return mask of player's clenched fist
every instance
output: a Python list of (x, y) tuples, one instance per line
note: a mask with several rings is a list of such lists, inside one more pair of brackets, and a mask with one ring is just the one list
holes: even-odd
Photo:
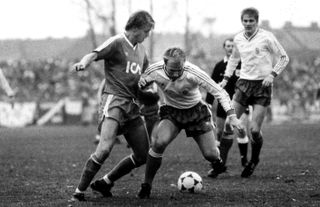
[(77, 71), (81, 71), (85, 69), (84, 63), (83, 65), (81, 62), (79, 62), (73, 65), (73, 70)]
[(151, 78), (145, 75), (142, 75), (139, 80), (138, 84), (139, 88), (143, 89), (145, 87), (152, 81)]

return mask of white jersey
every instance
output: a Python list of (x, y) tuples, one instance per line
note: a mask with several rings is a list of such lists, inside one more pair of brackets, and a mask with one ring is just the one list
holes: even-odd
[(0, 87), (4, 89), (8, 96), (13, 96), (14, 92), (13, 91), (9, 85), (9, 84), (3, 73), (2, 69), (0, 67)]
[(230, 98), (226, 91), (222, 88), (215, 82), (202, 70), (198, 67), (187, 61), (185, 62), (184, 67), (184, 72), (181, 77), (173, 81), (167, 76), (163, 69), (164, 65), (164, 61), (160, 61), (156, 63), (149, 66), (143, 75), (150, 81), (154, 81), (158, 86), (158, 88), (162, 91), (164, 100), (164, 104), (169, 105), (176, 108), (182, 109), (186, 109), (190, 108), (194, 106), (202, 100), (202, 96), (199, 87), (203, 88), (208, 92), (212, 94), (222, 105), (226, 112), (234, 108), (231, 104)]
[(233, 53), (230, 58), (225, 72), (225, 76), (230, 77), (238, 64), (239, 60), (241, 61), (240, 79), (253, 80), (262, 80), (266, 77), (273, 72), (277, 75), (282, 72), (289, 61), (289, 59), (285, 51), (281, 45), (272, 33), (262, 29), (258, 28), (254, 34), (249, 38), (246, 36), (244, 31), (239, 33), (235, 36), (234, 41), (235, 45)]

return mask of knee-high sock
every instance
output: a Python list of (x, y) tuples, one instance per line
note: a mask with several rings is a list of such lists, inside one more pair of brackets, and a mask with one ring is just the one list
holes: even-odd
[(99, 163), (95, 158), (93, 154), (87, 161), (83, 170), (82, 173), (78, 187), (79, 190), (81, 191), (85, 191), (94, 177), (101, 167), (102, 163)]
[(237, 138), (239, 151), (240, 153), (241, 158), (247, 158), (248, 146), (249, 139), (248, 136), (243, 137), (245, 138)]
[(224, 165), (226, 164), (229, 151), (233, 143), (233, 139), (231, 137), (231, 140), (229, 136), (227, 139), (225, 135), (223, 135), (221, 140), (219, 148), (220, 152), (220, 156)]
[(157, 172), (161, 165), (162, 161), (162, 154), (156, 153), (150, 148), (149, 153), (147, 159), (145, 174), (145, 180), (144, 182), (149, 184), (152, 185), (152, 183)]
[(252, 152), (251, 160), (252, 162), (257, 164), (259, 161), (260, 152), (263, 144), (263, 138), (260, 132), (252, 132), (252, 137), (253, 141), (251, 142)]
[(134, 159), (132, 155), (130, 156), (128, 156), (123, 159), (109, 172), (107, 176), (110, 181), (113, 182), (117, 180), (127, 174), (131, 172), (132, 170), (132, 169), (136, 168), (135, 160)]

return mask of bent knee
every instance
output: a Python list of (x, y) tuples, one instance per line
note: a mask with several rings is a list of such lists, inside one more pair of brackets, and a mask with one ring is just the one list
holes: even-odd
[(220, 154), (218, 149), (214, 149), (214, 150), (207, 151), (203, 153), (204, 158), (210, 162), (211, 162), (215, 161), (219, 158)]
[(257, 130), (252, 129), (251, 132), (252, 138), (255, 142), (256, 141), (262, 140), (262, 135), (261, 137), (260, 129), (259, 131)]
[(158, 140), (154, 140), (151, 145), (153, 150), (158, 153), (163, 153), (165, 150), (168, 144), (165, 142)]

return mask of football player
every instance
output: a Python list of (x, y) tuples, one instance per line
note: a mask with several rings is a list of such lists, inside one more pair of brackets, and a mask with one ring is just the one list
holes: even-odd
[[(234, 135), (233, 130), (227, 125), (225, 125), (226, 113), (220, 103), (218, 103), (216, 109), (217, 140), (218, 140), (221, 159), (223, 160), (224, 165), (226, 165), (228, 153), (233, 143)], [(223, 44), (223, 48), (225, 52), (225, 57), (215, 65), (211, 77), (215, 82), (219, 83), (223, 80), (226, 67), (228, 61), (233, 49), (233, 38), (227, 38)], [(247, 163), (247, 156), (248, 144), (249, 140), (248, 135), (244, 137), (237, 137), (238, 145), (240, 153), (242, 166), (245, 166)], [(235, 71), (228, 82), (228, 83), (224, 88), (232, 99), (235, 89), (235, 84), (239, 76), (241, 64), (240, 61)], [(247, 127), (249, 111), (248, 107), (247, 110), (240, 119), (244, 121), (244, 125)], [(214, 97), (209, 93), (207, 93), (206, 99), (205, 99), (207, 103), (212, 105), (214, 102)], [(218, 176), (218, 174), (212, 170), (208, 171), (208, 176), (214, 178)]]
[[(114, 185), (115, 181), (127, 174), (133, 169), (145, 164), (148, 152), (149, 144), (149, 138), (143, 121), (140, 115), (139, 108), (137, 103), (138, 83), (141, 73), (147, 68), (148, 64), (145, 48), (141, 43), (147, 38), (155, 23), (151, 15), (145, 11), (139, 11), (132, 14), (129, 18), (126, 24), (124, 33), (111, 37), (93, 51), (82, 58), (80, 62), (76, 63), (73, 67), (76, 71), (81, 71), (85, 69), (94, 61), (103, 60), (106, 84), (102, 97), (102, 112), (100, 118), (101, 137), (94, 153), (90, 155), (85, 165), (78, 185), (70, 201), (86, 201), (84, 193), (89, 185), (95, 191), (100, 192), (103, 196), (108, 197), (112, 196), (111, 189)], [(108, 157), (115, 143), (116, 137), (122, 133), (133, 152), (133, 153), (122, 159), (108, 174), (92, 183), (91, 182), (94, 177), (101, 167), (103, 163)]]
[(160, 121), (151, 140), (151, 147), (148, 154), (144, 181), (138, 194), (138, 198), (147, 198), (150, 196), (153, 180), (157, 172), (161, 165), (163, 154), (166, 148), (176, 137), (182, 129), (185, 129), (187, 137), (192, 137), (198, 145), (204, 157), (211, 163), (214, 170), (220, 171), (223, 164), (220, 158), (218, 149), (216, 145), (211, 114), (207, 104), (203, 103), (201, 93), (199, 87), (203, 88), (209, 92), (217, 98), (224, 108), (228, 117), (227, 121), (232, 126), (236, 128), (240, 131), (243, 131), (243, 127), (240, 121), (236, 117), (229, 95), (202, 70), (198, 67), (187, 61), (184, 51), (179, 48), (172, 47), (166, 50), (164, 54), (163, 61), (160, 61), (150, 66), (141, 77), (138, 84), (142, 88), (152, 82), (156, 83), (163, 96), (164, 105), (160, 106)]
[(262, 124), (268, 107), (270, 106), (272, 94), (272, 88), (274, 79), (284, 70), (289, 61), (289, 58), (282, 46), (271, 32), (265, 30), (258, 27), (259, 13), (257, 9), (251, 7), (241, 11), (241, 20), (244, 30), (236, 35), (234, 38), (234, 49), (229, 59), (221, 86), (223, 87), (227, 84), (240, 60), (241, 62), (240, 78), (237, 80), (235, 93), (233, 97), (233, 103), (238, 117), (240, 117), (249, 105), (253, 105), (252, 118), (250, 122), (251, 144), (251, 158), (241, 174), (241, 177), (247, 178), (252, 175), (260, 159), (260, 153), (263, 143), (263, 138), (261, 132)]

